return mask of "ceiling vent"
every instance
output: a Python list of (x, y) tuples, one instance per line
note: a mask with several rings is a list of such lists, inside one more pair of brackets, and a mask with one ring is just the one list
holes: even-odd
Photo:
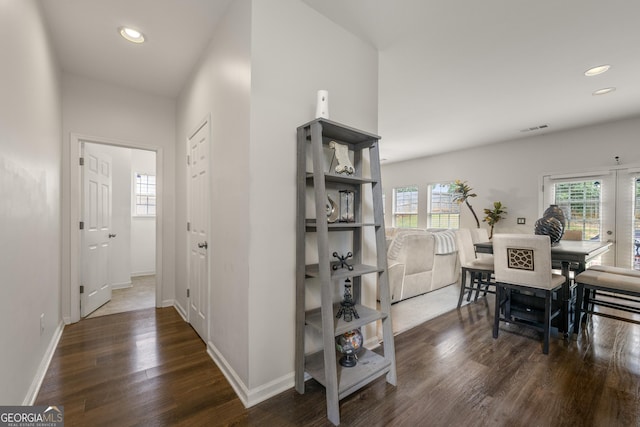
[(536, 126), (523, 129), (520, 130), (520, 132), (528, 132), (541, 130), (545, 129), (549, 127), (549, 125), (545, 124), (537, 126)]

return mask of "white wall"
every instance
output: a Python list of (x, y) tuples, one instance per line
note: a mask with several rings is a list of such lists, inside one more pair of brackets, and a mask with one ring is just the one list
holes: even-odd
[(328, 89), (330, 119), (372, 133), (377, 133), (378, 65), (377, 51), (298, 0), (278, 0), (269, 2), (253, 1), (250, 181), (250, 230), (249, 355), (250, 389), (256, 389), (275, 380), (284, 384), (287, 379), (293, 380), (295, 315), (296, 128), (315, 118), (316, 91), (320, 89)]
[(209, 252), (210, 258), (210, 302), (208, 347), (228, 376), (236, 377), (240, 388), (246, 390), (249, 374), (248, 369), (249, 347), (248, 341), (249, 227), (249, 140), (251, 25), (251, 0), (241, 0), (232, 2), (193, 76), (183, 90), (178, 100), (176, 161), (177, 221), (186, 226), (177, 232), (176, 289), (176, 300), (183, 312), (187, 309), (186, 289), (188, 281), (187, 270), (187, 223), (186, 141), (204, 119), (210, 116), (211, 152), (211, 219)]
[[(129, 215), (131, 222), (131, 235), (130, 244), (131, 248), (130, 269), (131, 276), (135, 276), (155, 274), (156, 216), (131, 216), (132, 210), (132, 205), (136, 201), (132, 198), (129, 205)], [(156, 157), (155, 152), (142, 150), (131, 150), (131, 173), (129, 177), (129, 187), (132, 188), (133, 182), (133, 174), (140, 173), (151, 175), (156, 175)], [(132, 194), (136, 195), (134, 189)]]
[[(250, 405), (293, 385), (295, 310), (295, 244), (296, 128), (314, 118), (317, 89), (329, 89), (331, 119), (375, 133), (377, 127), (377, 55), (376, 51), (297, 0), (276, 0), (269, 2), (243, 0), (233, 1), (204, 58), (178, 100), (177, 191), (177, 216), (179, 224), (186, 222), (186, 194), (185, 141), (205, 117), (211, 115), (212, 160), (211, 297), (209, 347), (245, 404)], [(177, 301), (186, 308), (186, 290), (182, 289), (187, 277), (186, 232), (177, 232), (177, 246), (185, 252), (177, 261)]]
[[(622, 165), (640, 165), (640, 150), (636, 147), (640, 130), (640, 117), (625, 120), (532, 137), (455, 152), (386, 165), (382, 169), (382, 177), (386, 199), (386, 224), (391, 226), (392, 188), (410, 184), (418, 184), (421, 190), (419, 204), (426, 209), (426, 185), (430, 183), (452, 181), (456, 179), (466, 180), (478, 196), (469, 199), (483, 226), (487, 227), (486, 223), (482, 223), (483, 210), (492, 206), (494, 201), (501, 201), (508, 209), (508, 215), (496, 225), (495, 232), (512, 232), (533, 233), (535, 221), (542, 215), (545, 207), (540, 201), (541, 189), (541, 177), (546, 174), (611, 169), (617, 167), (614, 157), (619, 156)], [(475, 228), (475, 222), (468, 208), (461, 205), (461, 226)], [(526, 225), (516, 225), (517, 217), (526, 217)], [(419, 226), (426, 227), (426, 218)]]
[[(0, 51), (3, 55), (0, 71), (0, 181), (0, 231), (2, 238), (0, 248), (0, 322), (0, 405), (14, 405), (31, 404), (48, 359), (62, 330), (62, 320), (60, 312), (60, 163), (61, 108), (58, 69), (37, 2), (29, 0), (16, 1), (0, 0)], [(40, 330), (40, 315), (44, 313), (44, 331)]]
[[(63, 110), (63, 214), (68, 217), (70, 199), (67, 191), (70, 177), (69, 144), (71, 133), (119, 142), (141, 148), (162, 149), (165, 162), (163, 166), (163, 221), (159, 228), (163, 237), (162, 270), (162, 293), (163, 304), (171, 304), (174, 298), (175, 222), (175, 186), (175, 166), (173, 161), (175, 153), (175, 102), (171, 99), (123, 88), (80, 76), (63, 73), (62, 80)], [(62, 308), (65, 318), (69, 317), (71, 300), (69, 286), (62, 286)], [(63, 254), (68, 253), (69, 247), (70, 224), (63, 221)], [(68, 258), (63, 258), (62, 284), (68, 284), (70, 275), (75, 273), (70, 271)]]

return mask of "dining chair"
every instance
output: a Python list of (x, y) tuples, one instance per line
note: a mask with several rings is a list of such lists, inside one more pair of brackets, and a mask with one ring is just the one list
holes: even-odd
[(543, 332), (543, 353), (548, 355), (551, 324), (552, 319), (561, 314), (561, 290), (567, 278), (552, 272), (551, 247), (549, 235), (497, 234), (493, 238), (496, 292), (495, 314), (493, 332), (493, 338), (498, 339), (500, 321), (523, 325)]
[[(461, 306), (465, 294), (467, 294), (467, 301), (470, 301), (471, 295), (475, 290), (476, 295), (473, 301), (477, 300), (480, 292), (489, 293), (494, 293), (494, 291), (488, 289), (493, 287), (492, 277), (494, 268), (493, 257), (488, 257), (478, 258), (476, 255), (471, 233), (470, 229), (458, 229), (456, 232), (456, 241), (461, 267), (460, 292), (457, 308)], [(469, 274), (469, 283), (467, 286), (467, 274)]]

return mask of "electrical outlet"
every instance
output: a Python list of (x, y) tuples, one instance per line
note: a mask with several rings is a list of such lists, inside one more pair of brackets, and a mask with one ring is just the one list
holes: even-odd
[(525, 218), (520, 217), (518, 218), (517, 219), (517, 224), (525, 224), (526, 221)]
[(44, 318), (45, 314), (43, 312), (40, 317), (40, 334), (42, 335), (45, 329), (45, 322)]

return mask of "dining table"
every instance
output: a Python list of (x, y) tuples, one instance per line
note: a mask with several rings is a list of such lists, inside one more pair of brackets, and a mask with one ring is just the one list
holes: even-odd
[[(551, 246), (551, 255), (552, 263), (561, 266), (561, 270), (566, 279), (562, 289), (561, 323), (558, 327), (558, 331), (564, 333), (566, 337), (573, 330), (575, 297), (574, 286), (572, 283), (570, 273), (573, 272), (574, 276), (587, 269), (587, 264), (608, 251), (612, 245), (612, 242), (600, 241), (587, 241), (561, 240), (556, 244)], [(475, 243), (475, 249), (477, 253), (493, 253), (493, 243), (489, 241)]]

